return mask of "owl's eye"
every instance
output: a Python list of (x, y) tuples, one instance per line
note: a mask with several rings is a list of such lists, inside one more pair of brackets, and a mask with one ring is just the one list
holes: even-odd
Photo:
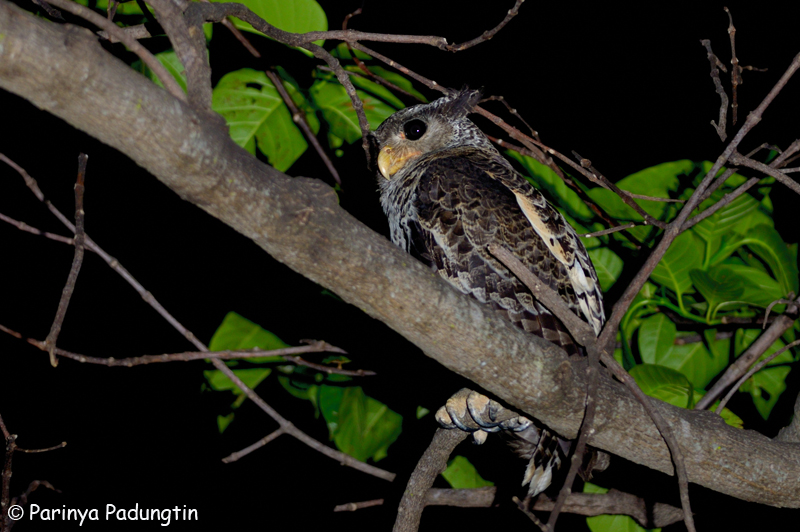
[(424, 135), (427, 130), (427, 125), (423, 121), (418, 119), (414, 119), (404, 124), (403, 128), (406, 139), (413, 141), (420, 139)]

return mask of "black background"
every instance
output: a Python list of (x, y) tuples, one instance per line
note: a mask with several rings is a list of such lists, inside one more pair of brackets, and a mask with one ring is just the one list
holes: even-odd
[[(200, 528), (389, 530), (405, 481), (436, 428), (432, 416), (414, 420), (417, 404), (433, 410), (465, 382), (424, 357), (412, 344), (354, 307), (322, 294), (322, 289), (271, 258), (251, 242), (177, 196), (126, 157), (13, 95), (0, 91), (3, 136), (0, 151), (28, 170), (54, 204), (71, 217), (78, 152), (89, 153), (86, 195), (86, 232), (115, 257), (189, 329), (206, 343), (228, 310), (236, 311), (294, 345), (304, 338), (323, 339), (348, 351), (356, 366), (380, 373), (362, 383), (368, 393), (404, 415), (404, 433), (378, 465), (399, 475), (392, 485), (339, 465), (286, 436), (236, 463), (224, 465), (220, 459), (275, 430), (276, 424), (249, 402), (242, 406), (225, 434), (217, 433), (216, 415), (227, 413), (230, 395), (202, 391), (204, 362), (180, 363), (130, 368), (106, 368), (64, 360), (53, 370), (44, 353), (0, 333), (0, 414), (23, 448), (41, 448), (66, 440), (67, 447), (50, 453), (14, 455), (12, 496), (36, 478), (51, 481), (62, 493), (39, 489), (30, 500), (46, 508), (103, 508), (109, 503), (118, 507), (169, 508), (177, 505), (200, 509)], [(658, 6), (569, 5), (529, 1), (495, 39), (457, 55), (421, 45), (368, 44), (404, 65), (447, 86), (483, 87), (487, 94), (501, 94), (537, 129), (546, 143), (566, 154), (575, 149), (613, 180), (658, 163), (679, 159), (714, 160), (724, 148), (709, 122), (717, 119), (719, 106), (700, 39), (709, 38), (717, 55), (729, 63), (728, 19), (719, 2)], [(58, 346), (88, 355), (122, 357), (193, 349), (97, 257), (87, 254)], [(0, 324), (40, 340), (47, 335), (74, 252), (71, 248), (0, 224)], [(763, 98), (800, 50), (799, 7), (729, 3), (735, 18), (740, 63), (770, 69), (765, 73), (746, 72), (740, 92), (740, 122)], [(350, 22), (351, 28), (375, 32), (442, 35), (453, 43), (473, 38), (500, 21), (513, 2), (418, 1), (365, 1), (363, 14)], [(481, 526), (533, 526), (506, 501), (519, 491), (522, 464), (509, 456), (498, 441), (483, 448), (463, 448), (482, 473), (502, 486), (498, 509), (427, 509), (421, 531)], [(275, 43), (253, 37), (264, 57), (255, 61), (219, 26), (210, 45), (215, 78), (235, 68), (282, 65), (303, 83), (310, 83), (315, 61)], [(692, 495), (699, 528), (738, 530), (797, 516), (796, 512), (754, 506), (693, 486)], [(378, 202), (374, 177), (365, 170), (363, 153), (357, 143), (335, 162), (344, 180), (340, 204), (380, 234), (388, 233)], [(784, 147), (799, 136), (798, 79), (793, 79), (741, 145), (743, 154), (765, 141)], [(44, 230), (68, 234), (25, 187), (17, 173), (0, 165), (0, 212)], [(610, 485), (677, 504), (677, 486), (672, 479), (618, 460), (603, 480)], [(327, 429), (308, 403), (291, 398), (271, 380), (257, 389), (264, 398), (314, 438), (327, 442)], [(789, 419), (799, 383), (795, 372), (769, 423), (763, 422), (745, 396), (732, 405), (750, 427), (772, 437)], [(796, 242), (796, 196), (777, 186), (774, 195), (777, 227), (787, 241)], [(322, 1), (332, 30), (362, 1)], [(321, 164), (309, 154), (287, 172), (331, 181)], [(333, 505), (385, 497), (387, 505), (351, 513), (331, 513)], [(22, 521), (15, 531), (69, 529), (69, 523)], [(124, 523), (99, 521), (83, 525), (94, 530), (122, 527)], [(562, 529), (583, 529), (582, 518), (563, 517)], [(137, 530), (152, 530), (156, 523), (132, 523)], [(619, 284), (639, 266), (630, 262)], [(157, 51), (165, 44), (156, 39), (147, 44)]]

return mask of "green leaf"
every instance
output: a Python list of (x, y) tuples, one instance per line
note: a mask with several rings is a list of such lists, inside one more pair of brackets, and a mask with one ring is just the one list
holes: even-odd
[[(271, 372), (272, 368), (247, 368), (241, 369), (233, 370), (234, 374), (243, 381), (245, 385), (252, 389), (256, 388)], [(218, 370), (206, 370), (204, 375), (210, 386), (217, 391), (231, 390), (238, 395), (244, 393), (224, 374)]]
[[(785, 296), (783, 289), (779, 283), (765, 272), (745, 265), (726, 265), (723, 267), (737, 277), (743, 288), (742, 300), (751, 305), (765, 308), (774, 301)], [(776, 312), (782, 312), (781, 308), (776, 307)]]
[[(140, 7), (135, 1), (131, 0), (124, 3), (120, 3), (117, 7), (116, 12), (117, 15), (144, 15)], [(107, 12), (108, 4), (108, 0), (97, 0), (96, 3), (92, 1), (92, 6), (105, 13)], [(90, 6), (89, 0), (76, 0), (76, 2), (84, 6)]]
[(607, 247), (593, 249), (588, 251), (590, 257), (597, 273), (602, 291), (605, 292), (609, 290), (617, 280), (623, 269), (623, 262), (621, 258)]
[[(210, 351), (236, 351), (257, 348), (269, 350), (289, 347), (275, 335), (234, 312), (229, 312), (213, 335), (209, 345)], [(229, 390), (238, 396), (243, 397), (243, 393), (228, 377), (218, 370), (208, 370), (203, 372), (211, 388), (218, 391)], [(250, 389), (256, 388), (271, 372), (272, 368), (246, 368), (232, 370)], [(249, 363), (260, 363), (282, 361), (283, 357), (275, 356), (248, 358)], [(235, 365), (230, 360), (227, 365)]]
[[(330, 51), (332, 55), (338, 59), (343, 59), (350, 60), (353, 56), (350, 49), (348, 49), (346, 43), (342, 42), (337, 45), (334, 49)], [(372, 57), (365, 53), (359, 50), (353, 49), (352, 50), (357, 58), (363, 61), (368, 61), (372, 59)]]
[[(324, 11), (315, 0), (242, 0), (241, 2), (257, 15), (276, 28), (293, 33), (303, 33), (315, 31), (326, 31), (328, 27), (327, 18)], [(234, 24), (238, 29), (262, 35), (262, 33), (256, 30), (248, 23), (232, 17)], [(324, 41), (315, 41), (315, 44), (321, 45)], [(220, 2), (226, 0), (211, 0)]]
[(483, 479), (472, 464), (463, 456), (458, 455), (448, 462), (448, 466), (441, 474), (453, 489), (471, 489), (490, 486), (494, 486), (493, 482)]
[(361, 461), (365, 461), (370, 458), (377, 462), (387, 455), (388, 448), (400, 435), (402, 428), (402, 416), (388, 408), (385, 404), (365, 395), (361, 387), (340, 387), (320, 385), (319, 407), (328, 425), (329, 431), (337, 447), (343, 452)]
[[(155, 56), (159, 61), (172, 76), (185, 93), (187, 89), (186, 84), (186, 78), (184, 68), (182, 64), (179, 60), (174, 50), (169, 50), (155, 54)], [(138, 60), (131, 65), (134, 69), (141, 72), (159, 86), (164, 88), (164, 85), (158, 76), (148, 67), (142, 61)]]
[(702, 342), (693, 342), (680, 345), (674, 345), (667, 355), (659, 362), (663, 365), (674, 369), (687, 377), (695, 388), (703, 388), (727, 366), (728, 356), (721, 357), (710, 352)]
[[(256, 147), (268, 158), (271, 165), (281, 171), (286, 171), (307, 149), (308, 145), (302, 133), (293, 121), (290, 112), (277, 90), (264, 72), (248, 69), (243, 69), (226, 74), (213, 90), (212, 101), (212, 108), (224, 117), (230, 129), (230, 135), (237, 144), (254, 154)], [(315, 133), (320, 129), (318, 122), (300, 93), (289, 82), (283, 85), (301, 109), (305, 108), (309, 124)]]
[[(396, 96), (386, 87), (375, 82), (369, 79), (358, 76), (352, 76), (351, 80), (354, 86), (381, 98), (396, 109), (401, 109), (405, 107), (402, 101)], [(345, 69), (349, 71), (362, 73), (361, 69), (355, 66), (346, 66)]]
[[(733, 233), (742, 222), (744, 218), (750, 216), (758, 207), (758, 203), (751, 195), (743, 194), (726, 206), (693, 227), (692, 230), (706, 242), (706, 264), (710, 264), (711, 257), (718, 253), (724, 236)], [(718, 190), (708, 199), (701, 204), (702, 211), (718, 202), (724, 196), (723, 192)], [(714, 257), (716, 262), (721, 261), (724, 257)]]
[(221, 435), (233, 420), (235, 416), (235, 412), (231, 412), (231, 413), (225, 416), (219, 415), (217, 417), (218, 430)]
[(713, 273), (699, 270), (692, 270), (689, 275), (695, 286), (708, 303), (707, 320), (713, 320), (720, 306), (724, 305), (729, 307), (741, 303), (744, 290), (739, 278), (730, 269), (730, 265), (723, 265), (714, 269)]
[(285, 390), (295, 397), (304, 400), (311, 400), (319, 394), (318, 385), (309, 383), (303, 381), (292, 379), (285, 375), (278, 375), (278, 380)]
[[(213, 335), (208, 348), (213, 351), (236, 350), (244, 350), (256, 348), (267, 350), (271, 350), (284, 348), (289, 346), (275, 335), (249, 320), (234, 312), (229, 312)], [(263, 357), (268, 361), (281, 361), (281, 357)], [(250, 361), (256, 361), (261, 359), (250, 359)]]
[(691, 408), (693, 404), (694, 391), (692, 385), (684, 374), (667, 367), (651, 364), (642, 364), (634, 367), (629, 372), (645, 394), (682, 408)]
[[(310, 89), (310, 94), (315, 104), (321, 109), (324, 119), (329, 123), (330, 133), (351, 143), (361, 139), (361, 131), (358, 119), (349, 96), (341, 85), (323, 80), (317, 80)], [(371, 130), (375, 129), (396, 110), (376, 97), (362, 91), (357, 91), (357, 95), (361, 99)]]
[(697, 360), (693, 367), (696, 371), (694, 378), (689, 377), (696, 389), (704, 389), (720, 372), (726, 368), (729, 362), (731, 346), (731, 338), (723, 338), (717, 339), (717, 329), (705, 329), (703, 333), (705, 344), (709, 354), (709, 358), (705, 360), (701, 359)]
[(682, 298), (683, 294), (694, 292), (690, 275), (691, 270), (701, 269), (703, 254), (701, 241), (691, 232), (684, 232), (676, 238), (654, 270), (651, 276), (652, 280), (665, 286), (677, 294), (679, 305), (683, 305)]
[(504, 153), (510, 158), (519, 162), (526, 171), (528, 179), (537, 188), (543, 190), (563, 209), (572, 217), (582, 221), (588, 221), (593, 218), (594, 214), (576, 192), (571, 188), (549, 167), (528, 156), (524, 156), (518, 152), (512, 150), (508, 150)]
[(793, 259), (792, 254), (775, 229), (767, 225), (760, 225), (748, 231), (747, 236), (741, 243), (745, 245), (765, 261), (774, 276), (780, 284), (783, 296), (791, 292), (798, 294), (799, 290), (798, 268), (797, 261)]
[(651, 316), (642, 321), (638, 335), (638, 342), (641, 360), (647, 364), (661, 364), (663, 359), (667, 356), (673, 346), (676, 335), (676, 326), (664, 313), (659, 313)]
[[(590, 517), (586, 519), (589, 529), (593, 532), (658, 532), (662, 529), (645, 529), (629, 516), (621, 515), (602, 515), (598, 516)], [(608, 492), (608, 488), (604, 488), (586, 481), (583, 488), (584, 493), (590, 493), (603, 494)]]

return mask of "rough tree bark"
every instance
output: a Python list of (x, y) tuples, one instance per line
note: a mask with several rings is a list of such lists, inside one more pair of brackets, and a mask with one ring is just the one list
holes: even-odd
[[(48, 22), (0, 0), (0, 87), (21, 96), (125, 154), (181, 196), (248, 237), (274, 257), (382, 321), (419, 346), (424, 353), (567, 437), (575, 437), (583, 413), (584, 361), (568, 360), (562, 350), (536, 337), (515, 330), (485, 306), (451, 289), (432, 272), (338, 207), (333, 190), (318, 180), (289, 177), (263, 164), (235, 145), (216, 119), (200, 115), (103, 50), (89, 30)], [(684, 452), (690, 481), (738, 498), (780, 507), (800, 507), (800, 445), (771, 440), (756, 432), (731, 428), (713, 413), (685, 410), (659, 403), (664, 416), (671, 425)], [(604, 377), (598, 387), (596, 429), (590, 444), (657, 470), (672, 473), (668, 449), (641, 407), (620, 384)]]

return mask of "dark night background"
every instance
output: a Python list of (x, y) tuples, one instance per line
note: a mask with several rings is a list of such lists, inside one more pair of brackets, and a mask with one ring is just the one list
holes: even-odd
[[(236, 412), (236, 420), (222, 436), (216, 429), (216, 414), (227, 412), (230, 395), (202, 391), (204, 362), (159, 364), (127, 369), (83, 365), (65, 359), (53, 370), (45, 353), (0, 333), (0, 413), (22, 448), (42, 448), (66, 441), (66, 448), (47, 453), (14, 455), (12, 496), (36, 479), (52, 481), (62, 494), (41, 488), (29, 500), (46, 508), (101, 508), (110, 502), (118, 507), (169, 508), (177, 505), (200, 509), (200, 528), (389, 530), (405, 483), (436, 427), (431, 415), (416, 421), (417, 404), (434, 410), (465, 382), (426, 358), (409, 342), (354, 307), (322, 294), (323, 289), (277, 262), (248, 240), (177, 196), (127, 158), (12, 94), (0, 92), (3, 132), (0, 151), (26, 168), (54, 204), (71, 216), (78, 152), (89, 153), (86, 195), (86, 232), (117, 259), (189, 329), (206, 343), (227, 312), (234, 310), (295, 346), (304, 338), (323, 339), (348, 351), (356, 368), (372, 369), (380, 375), (362, 381), (365, 391), (404, 415), (404, 432), (378, 466), (399, 474), (392, 484), (343, 467), (285, 435), (235, 464), (225, 465), (220, 459), (274, 431), (276, 424), (248, 401)], [(719, 106), (700, 39), (710, 38), (716, 55), (729, 64), (728, 20), (720, 2), (633, 8), (598, 4), (575, 6), (530, 0), (495, 39), (457, 55), (421, 45), (366, 44), (443, 85), (484, 87), (487, 94), (502, 94), (539, 132), (544, 142), (566, 154), (575, 149), (614, 181), (651, 165), (677, 159), (714, 160), (724, 148), (709, 122), (717, 119)], [(193, 349), (99, 258), (87, 253), (58, 346), (85, 355), (123, 357)], [(72, 248), (0, 225), (0, 324), (37, 339), (45, 339), (73, 256)], [(444, 35), (450, 43), (472, 39), (501, 20), (513, 2), (339, 0), (322, 2), (332, 30), (339, 27), (345, 15), (363, 5), (364, 13), (350, 22), (350, 28), (374, 32)], [(799, 9), (731, 2), (740, 63), (770, 69), (765, 73), (745, 72), (740, 92), (740, 122), (760, 102), (800, 50)], [(692, 500), (699, 530), (738, 530), (798, 517), (797, 511), (763, 508), (694, 487)], [(316, 62), (278, 44), (252, 37), (264, 57), (255, 61), (218, 25), (210, 46), (215, 78), (236, 68), (281, 65), (306, 84)], [(387, 234), (373, 176), (366, 171), (360, 145), (353, 145), (335, 163), (343, 177), (341, 205), (379, 233)], [(793, 79), (740, 147), (744, 154), (765, 141), (785, 147), (798, 136), (800, 79)], [(0, 212), (44, 230), (68, 234), (24, 186), (16, 172), (0, 164)], [(421, 530), (513, 525), (533, 529), (525, 517), (504, 501), (498, 509), (426, 509)], [(677, 504), (677, 484), (670, 478), (616, 459), (600, 482)], [(481, 448), (463, 450), (486, 477), (499, 483), (503, 500), (517, 493), (523, 466), (498, 441)], [(271, 378), (256, 390), (286, 417), (320, 441), (327, 441), (327, 429), (307, 403), (292, 398)], [(745, 397), (731, 404), (749, 427), (772, 437), (788, 422), (800, 382), (796, 369), (770, 422), (763, 422)], [(785, 240), (796, 243), (796, 196), (776, 185), (774, 195), (777, 225)], [(309, 153), (287, 172), (331, 181), (321, 164)], [(331, 513), (333, 505), (385, 497), (387, 505), (351, 513)], [(69, 529), (68, 523), (21, 521), (14, 531)], [(583, 518), (562, 517), (561, 530), (581, 529)], [(90, 530), (121, 527), (101, 520), (83, 525)], [(155, 530), (157, 523), (133, 523), (130, 529)], [(629, 262), (619, 285), (639, 267)]]

